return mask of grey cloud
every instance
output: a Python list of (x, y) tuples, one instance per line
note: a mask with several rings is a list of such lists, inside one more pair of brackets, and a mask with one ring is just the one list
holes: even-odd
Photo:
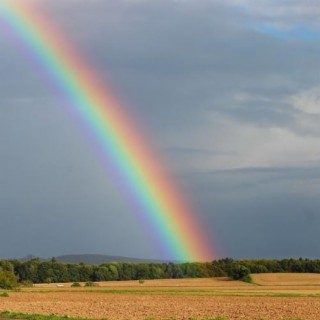
[(193, 200), (201, 210), (207, 225), (211, 226), (212, 231), (216, 238), (217, 245), (224, 254), (240, 258), (253, 257), (309, 257), (313, 258), (317, 257), (316, 249), (317, 243), (320, 239), (317, 231), (320, 220), (317, 211), (319, 205), (317, 187), (320, 181), (319, 167), (307, 169), (303, 168), (253, 168), (202, 173), (184, 177), (192, 180), (191, 194), (195, 195)]
[(268, 0), (257, 1), (251, 0), (227, 0), (226, 3), (243, 10), (251, 17), (255, 18), (257, 24), (266, 23), (272, 25), (280, 29), (288, 29), (303, 25), (313, 28), (318, 28), (320, 21), (319, 16), (320, 12), (318, 2), (315, 0), (310, 0), (302, 2), (298, 0), (288, 0), (284, 1)]
[[(312, 45), (286, 44), (259, 34), (246, 28), (244, 15), (235, 8), (228, 8), (221, 4), (209, 1), (179, 3), (169, 1), (150, 1), (132, 2), (128, 1), (88, 2), (83, 1), (59, 2), (48, 1), (48, 9), (60, 23), (62, 29), (73, 35), (103, 77), (108, 77), (129, 107), (154, 130), (176, 125), (177, 121), (185, 126), (187, 120), (206, 116), (206, 109), (224, 112), (256, 121), (261, 113), (262, 123), (283, 116), (285, 122), (285, 113), (280, 111), (286, 107), (281, 101), (285, 95), (291, 94), (299, 87), (315, 82), (314, 70), (319, 48)], [(268, 97), (268, 102), (260, 103), (256, 101), (254, 109), (248, 104), (239, 104), (230, 98), (236, 92), (245, 92)], [(166, 112), (162, 112), (164, 102), (166, 106)]]
[[(210, 237), (220, 239), (225, 255), (254, 256), (316, 255), (316, 228), (319, 224), (318, 173), (319, 160), (317, 118), (312, 119), (295, 105), (291, 97), (310, 98), (309, 90), (319, 85), (317, 70), (320, 66), (318, 42), (286, 41), (256, 31), (255, 24), (284, 21), (290, 27), (297, 23), (306, 23), (312, 15), (311, 5), (303, 12), (298, 12), (298, 2), (289, 1), (277, 6), (275, 1), (242, 1), (242, 8), (236, 7), (233, 2), (203, 1), (162, 1), (86, 0), (47, 1), (40, 3), (103, 79), (110, 83), (119, 98), (146, 133), (158, 153), (165, 158), (172, 173), (196, 207), (200, 220), (208, 226)], [(125, 199), (114, 184), (104, 163), (99, 160), (91, 147), (93, 143), (70, 113), (68, 103), (28, 58), (16, 50), (11, 40), (0, 35), (0, 181), (0, 240), (8, 239), (8, 230), (15, 228), (22, 238), (7, 242), (0, 255), (53, 254), (90, 251), (145, 257), (156, 257), (156, 251), (148, 241), (141, 222), (134, 217)], [(82, 238), (87, 227), (95, 231), (95, 236)], [(48, 239), (44, 244), (38, 241), (49, 229)], [(59, 240), (52, 226), (61, 228)], [(306, 239), (301, 236), (307, 229), (311, 236)]]

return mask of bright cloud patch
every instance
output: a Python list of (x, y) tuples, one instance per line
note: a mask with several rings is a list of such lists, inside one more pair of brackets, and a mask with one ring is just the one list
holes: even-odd
[(278, 38), (287, 39), (314, 40), (319, 38), (320, 13), (320, 9), (318, 1), (306, 1), (302, 2), (298, 0), (288, 0), (284, 1), (264, 0), (259, 1), (249, 0), (227, 0), (226, 2), (242, 10), (254, 20), (249, 23), (255, 30)]
[(297, 94), (292, 96), (289, 100), (292, 104), (294, 108), (305, 113), (309, 114), (320, 115), (320, 86), (318, 86), (301, 92)]

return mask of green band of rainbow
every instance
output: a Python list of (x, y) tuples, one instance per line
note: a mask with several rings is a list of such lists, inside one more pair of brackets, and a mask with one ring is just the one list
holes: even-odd
[(142, 215), (148, 222), (166, 249), (166, 258), (171, 259), (201, 261), (214, 258), (214, 253), (209, 242), (205, 240), (204, 231), (199, 225), (196, 219), (196, 215), (191, 211), (187, 201), (179, 193), (173, 182), (164, 173), (157, 157), (151, 153), (144, 139), (140, 136), (137, 129), (123, 109), (108, 91), (95, 74), (71, 45), (40, 8), (30, 2), (15, 0), (0, 0), (0, 19), (4, 21), (35, 57), (57, 85), (72, 102), (73, 106), (77, 111), (98, 140), (105, 156), (115, 164), (143, 211)]

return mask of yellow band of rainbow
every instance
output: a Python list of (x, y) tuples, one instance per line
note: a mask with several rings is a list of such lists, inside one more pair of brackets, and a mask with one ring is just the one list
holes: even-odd
[(163, 258), (187, 261), (202, 261), (213, 259), (215, 254), (210, 243), (206, 238), (204, 229), (200, 227), (195, 213), (191, 210), (187, 200), (179, 192), (172, 181), (165, 173), (157, 157), (150, 150), (144, 138), (139, 135), (139, 131), (122, 106), (117, 102), (96, 74), (87, 64), (74, 47), (58, 29), (44, 11), (32, 2), (20, 0), (0, 0), (0, 18), (23, 44), (45, 70), (63, 93), (72, 103), (73, 107), (81, 117), (97, 139), (105, 157), (113, 162), (137, 201), (140, 209), (139, 216), (145, 219), (161, 244), (165, 248), (166, 252)]

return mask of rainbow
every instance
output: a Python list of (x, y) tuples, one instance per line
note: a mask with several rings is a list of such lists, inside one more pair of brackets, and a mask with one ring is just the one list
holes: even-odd
[(204, 230), (199, 224), (187, 200), (181, 195), (171, 179), (166, 174), (156, 155), (152, 153), (146, 142), (125, 110), (111, 94), (96, 74), (88, 65), (68, 39), (60, 32), (43, 10), (32, 1), (6, 0), (0, 0), (0, 19), (20, 43), (24, 46), (63, 94), (70, 101), (74, 109), (89, 129), (98, 142), (103, 154), (107, 161), (112, 163), (123, 180), (125, 191), (130, 193), (137, 204), (136, 214), (147, 223), (150, 233), (156, 235), (157, 246), (161, 247), (163, 258), (187, 261), (202, 261), (213, 259), (215, 254), (209, 242), (206, 238)]

